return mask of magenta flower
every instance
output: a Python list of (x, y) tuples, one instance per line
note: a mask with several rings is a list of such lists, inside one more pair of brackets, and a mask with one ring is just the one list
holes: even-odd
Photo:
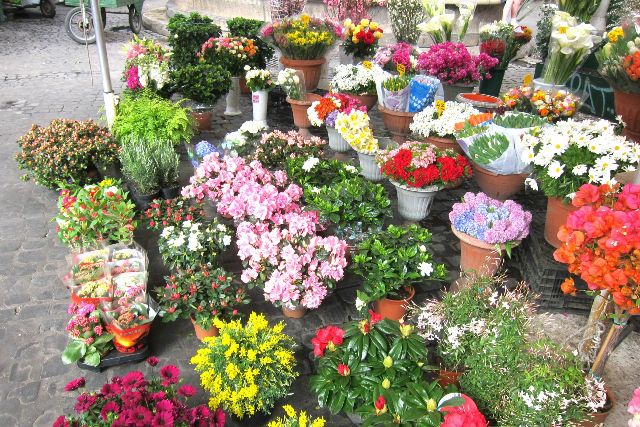
[(164, 381), (162, 382), (165, 387), (169, 385), (174, 384), (178, 382), (180, 373), (179, 368), (173, 365), (166, 365), (160, 369), (160, 374)]
[(69, 423), (66, 419), (65, 416), (59, 416), (54, 422), (52, 426), (53, 427), (69, 427)]
[(113, 412), (114, 413), (119, 413), (120, 409), (119, 405), (114, 401), (110, 401), (105, 404), (100, 413), (101, 418), (105, 421), (109, 420), (108, 419), (108, 414)]
[(192, 386), (188, 384), (185, 384), (178, 389), (178, 394), (184, 397), (190, 397), (194, 396), (197, 392), (197, 390)]
[(74, 408), (78, 414), (84, 413), (90, 410), (92, 406), (96, 403), (98, 397), (90, 395), (86, 393), (82, 393), (77, 399)]
[(173, 415), (169, 412), (160, 412), (156, 413), (152, 420), (151, 425), (152, 427), (173, 426), (174, 424), (174, 420)]
[(468, 84), (476, 82), (489, 76), (488, 72), (498, 64), (498, 60), (484, 53), (477, 56), (473, 57), (462, 43), (446, 42), (432, 45), (427, 52), (422, 52), (418, 58), (417, 69), (429, 75), (437, 78), (444, 84), (452, 85), (455, 84)]
[(150, 357), (146, 359), (146, 361), (150, 366), (155, 367), (159, 363), (159, 359), (158, 358), (154, 356), (150, 356)]
[(74, 391), (85, 386), (85, 379), (84, 377), (80, 377), (71, 381), (65, 385), (64, 390), (65, 391), (67, 392)]
[(130, 390), (138, 388), (144, 387), (147, 383), (142, 373), (138, 371), (133, 371), (126, 374), (122, 379), (122, 385), (126, 390)]

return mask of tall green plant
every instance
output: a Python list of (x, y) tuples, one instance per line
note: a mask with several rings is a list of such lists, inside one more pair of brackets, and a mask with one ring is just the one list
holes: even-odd
[(159, 184), (163, 188), (170, 188), (177, 185), (179, 176), (179, 156), (170, 140), (169, 141), (156, 142), (152, 147), (154, 149), (152, 154), (155, 159)]
[(154, 153), (154, 147), (143, 140), (127, 140), (123, 142), (120, 155), (120, 159), (123, 174), (138, 193), (146, 195), (156, 193), (160, 188), (158, 176), (158, 167)]
[(196, 12), (192, 12), (189, 16), (178, 14), (174, 15), (169, 21), (167, 28), (169, 32), (169, 38), (168, 42), (172, 49), (172, 69), (178, 70), (190, 65), (194, 65), (198, 63), (198, 59), (196, 55), (205, 41), (212, 37), (220, 37), (221, 33), (221, 29), (218, 25), (214, 24), (211, 18), (201, 15)]
[(275, 51), (272, 46), (259, 37), (260, 30), (265, 23), (264, 21), (240, 17), (236, 17), (226, 21), (230, 36), (235, 37), (246, 37), (254, 40), (254, 43), (258, 50), (256, 55), (252, 59), (250, 65), (255, 68), (265, 69), (268, 61), (273, 57)]
[(221, 97), (228, 92), (231, 85), (231, 75), (228, 70), (219, 65), (203, 63), (199, 63), (195, 65), (188, 65), (180, 69), (173, 72), (173, 78), (176, 90), (186, 97), (196, 102), (205, 104), (212, 105)]
[(509, 147), (510, 143), (509, 139), (504, 134), (498, 133), (493, 133), (491, 134), (484, 134), (477, 137), (469, 147), (469, 157), (476, 163), (482, 165), (486, 165), (495, 161), (502, 156)]
[(427, 19), (427, 15), (423, 8), (420, 0), (389, 0), (387, 3), (388, 11), (391, 22), (393, 33), (398, 42), (404, 42), (415, 45), (420, 37), (420, 32), (416, 26)]

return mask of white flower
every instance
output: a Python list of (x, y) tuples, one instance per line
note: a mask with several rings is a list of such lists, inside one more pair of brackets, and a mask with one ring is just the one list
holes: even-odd
[(570, 199), (573, 200), (574, 196), (575, 198), (576, 193), (574, 192), (572, 193), (570, 193), (566, 196)]
[(427, 249), (425, 245), (420, 245), (419, 248), (420, 252), (426, 252)]
[(452, 101), (445, 102), (445, 108), (440, 117), (435, 119), (433, 118), (436, 113), (435, 106), (429, 106), (414, 116), (409, 128), (412, 132), (426, 138), (426, 137), (433, 135), (444, 137), (455, 135), (455, 124), (466, 121), (469, 117), (480, 112), (469, 104)]
[(331, 89), (335, 92), (339, 92), (355, 94), (357, 95), (367, 93), (375, 85), (376, 73), (376, 68), (368, 69), (361, 65), (338, 65), (335, 70), (335, 73), (330, 83)]
[(525, 181), (525, 185), (535, 191), (538, 191), (539, 188), (536, 180), (532, 178), (526, 178)]
[(320, 192), (320, 188), (313, 186), (315, 187), (311, 187), (310, 190), (312, 193), (317, 194)]
[(218, 224), (217, 227), (218, 230), (224, 232), (228, 231), (226, 226), (222, 224)]
[(603, 175), (607, 173), (618, 169), (618, 164), (614, 160), (614, 159), (609, 156), (603, 156), (596, 159), (594, 166), (595, 169), (601, 171)]
[(161, 237), (165, 238), (165, 239), (169, 237), (174, 231), (174, 227), (172, 226), (167, 226), (169, 227), (165, 227), (161, 233)]
[(344, 168), (347, 171), (352, 173), (356, 173), (358, 172), (357, 168), (351, 165), (345, 165)]
[(572, 170), (572, 172), (574, 175), (581, 176), (587, 173), (588, 168), (587, 166), (583, 164), (578, 164), (580, 165), (576, 165)]
[(558, 178), (563, 174), (564, 170), (564, 167), (558, 160), (554, 161), (549, 164), (547, 172), (549, 176), (550, 177), (554, 179)]
[(302, 168), (304, 171), (309, 172), (318, 164), (320, 160), (318, 158), (314, 157), (310, 157), (303, 163)]
[(112, 186), (108, 187), (104, 190), (106, 194), (107, 193), (114, 193), (114, 194), (118, 193), (119, 189), (117, 186)]
[(357, 297), (356, 296), (355, 304), (356, 308), (358, 311), (362, 311), (366, 306), (366, 303)]
[(184, 221), (182, 225), (183, 228), (187, 229), (191, 228), (192, 224), (191, 221), (187, 220), (188, 221)]
[(433, 267), (431, 263), (423, 262), (419, 265), (419, 271), (422, 277), (429, 277), (433, 272)]
[(223, 242), (224, 246), (229, 246), (231, 242), (231, 236), (227, 235), (226, 234), (223, 238)]

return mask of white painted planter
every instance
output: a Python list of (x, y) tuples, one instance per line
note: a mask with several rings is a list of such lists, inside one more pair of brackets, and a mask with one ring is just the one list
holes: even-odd
[(419, 221), (425, 218), (429, 215), (435, 196), (440, 189), (439, 187), (435, 186), (429, 187), (422, 189), (411, 188), (392, 181), (391, 182), (396, 188), (398, 199), (398, 210), (402, 217), (408, 220)]
[(265, 126), (267, 126), (267, 112), (268, 96), (269, 92), (266, 90), (262, 90), (260, 91), (252, 92), (253, 121), (259, 122)]
[(542, 77), (533, 80), (533, 89), (536, 90), (540, 89), (550, 93), (554, 94), (561, 90), (567, 90), (567, 85), (557, 85), (549, 83), (545, 83)]
[(378, 165), (375, 162), (375, 155), (358, 152), (358, 156), (360, 164), (362, 170), (361, 174), (367, 179), (374, 182), (382, 181), (383, 176)]
[(242, 114), (240, 107), (240, 94), (239, 77), (231, 77), (232, 83), (229, 91), (226, 96), (226, 108), (223, 115), (233, 116)]
[(340, 152), (348, 152), (351, 148), (347, 141), (340, 135), (336, 129), (328, 126), (326, 127), (328, 134), (329, 146), (333, 151)]

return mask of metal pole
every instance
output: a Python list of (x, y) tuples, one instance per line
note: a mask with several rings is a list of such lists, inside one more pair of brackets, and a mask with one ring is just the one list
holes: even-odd
[(111, 128), (115, 118), (115, 99), (111, 83), (109, 67), (103, 28), (100, 11), (99, 0), (90, 0), (93, 23), (96, 39), (96, 45), (98, 52), (100, 69), (102, 78), (104, 101), (108, 127)]

